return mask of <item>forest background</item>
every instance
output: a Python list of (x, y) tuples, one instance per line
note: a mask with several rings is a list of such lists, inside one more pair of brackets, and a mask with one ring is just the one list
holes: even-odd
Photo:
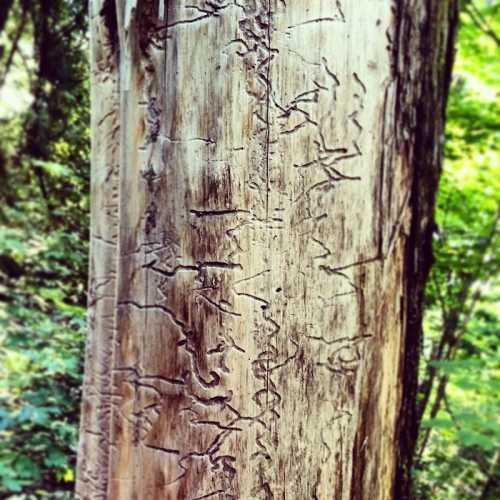
[[(0, 499), (73, 498), (86, 321), (89, 225), (89, 92), (87, 4), (80, 0), (0, 0)], [(414, 473), (416, 499), (500, 499), (500, 288), (499, 284), (500, 252), (498, 232), (500, 209), (500, 2), (489, 0), (462, 1), (457, 56), (449, 102), (445, 149), (446, 155), (438, 200), (434, 245), (435, 263), (427, 289), (418, 406), (421, 421)]]

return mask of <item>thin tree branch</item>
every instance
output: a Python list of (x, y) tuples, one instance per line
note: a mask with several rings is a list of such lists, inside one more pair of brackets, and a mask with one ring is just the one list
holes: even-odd
[(497, 45), (497, 47), (500, 47), (500, 37), (496, 33), (491, 27), (486, 19), (477, 7), (475, 5), (472, 1), (465, 6), (465, 11), (469, 16), (474, 23), (483, 33), (491, 38)]
[(27, 10), (23, 4), (22, 9), (22, 14), (17, 28), (13, 39), (11, 48), (5, 64), (5, 68), (3, 72), (0, 76), (0, 89), (5, 83), (5, 82), (14, 60), (14, 58), (18, 49), (20, 39), (24, 32), (26, 26), (27, 16)]

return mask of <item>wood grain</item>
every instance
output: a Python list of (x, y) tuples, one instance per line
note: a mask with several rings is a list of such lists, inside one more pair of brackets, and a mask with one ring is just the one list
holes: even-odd
[(179, 0), (168, 2), (95, 0), (91, 1), (93, 62), (93, 203), (90, 299), (91, 330), (88, 345), (77, 496), (83, 499), (317, 499), (392, 498), (397, 458), (397, 421), (401, 406), (407, 303), (406, 259), (411, 228), (413, 171), (399, 141), (397, 49), (397, 11), (391, 1), (263, 0)]

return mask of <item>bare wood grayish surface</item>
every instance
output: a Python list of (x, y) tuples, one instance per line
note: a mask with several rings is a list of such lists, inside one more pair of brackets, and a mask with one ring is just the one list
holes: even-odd
[(407, 131), (398, 129), (397, 11), (391, 1), (178, 0), (169, 2), (92, 0), (91, 4), (93, 61), (93, 203), (90, 302), (91, 332), (88, 345), (77, 494), (81, 499), (311, 499), (392, 498), (397, 456), (397, 420), (400, 409), (407, 308), (405, 264), (411, 219), (412, 170), (397, 141)]
[(117, 256), (119, 221), (120, 101), (117, 58), (109, 23), (111, 18), (103, 8), (103, 2), (91, 2), (90, 12), (91, 24), (91, 54), (92, 104), (91, 125), (92, 129), (91, 214), (91, 243), (89, 297), (89, 338), (87, 343), (80, 437), (77, 492), (82, 490), (84, 498), (101, 499), (107, 498), (110, 439), (112, 407), (113, 403), (112, 370), (115, 340)]

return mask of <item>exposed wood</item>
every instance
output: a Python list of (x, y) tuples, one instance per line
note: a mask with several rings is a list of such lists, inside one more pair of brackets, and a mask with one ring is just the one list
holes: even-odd
[(113, 354), (116, 343), (116, 300), (118, 227), (120, 130), (119, 119), (120, 100), (116, 45), (116, 16), (113, 2), (90, 2), (91, 30), (92, 126), (91, 217), (91, 247), (89, 293), (89, 336), (87, 344), (82, 412), (80, 428), (80, 443), (77, 484), (77, 497), (81, 494), (83, 498), (101, 499), (108, 498), (108, 479), (112, 405), (113, 381)]
[[(408, 340), (418, 329), (429, 232), (440, 153), (441, 118), (428, 127), (432, 157), (429, 180), (418, 177), (416, 153), (423, 145), (415, 128), (415, 114), (422, 99), (421, 37), (442, 32), (434, 18), (427, 16), (438, 2), (403, 2), (397, 6), (389, 1), (171, 1), (119, 0), (91, 1), (93, 62), (93, 181), (92, 260), (90, 290), (91, 332), (88, 345), (77, 496), (83, 499), (381, 499), (393, 497), (398, 465), (411, 450), (411, 439), (404, 438), (404, 451), (397, 445), (406, 428), (397, 425), (410, 402), (402, 384), (415, 383), (413, 341)], [(438, 116), (446, 95), (442, 89), (433, 102)], [(447, 58), (433, 59), (432, 68), (442, 67)], [(437, 55), (449, 32), (429, 53)], [(402, 488), (409, 478), (399, 472)], [(426, 207), (417, 201), (426, 192)], [(413, 32), (404, 31), (411, 20)]]

